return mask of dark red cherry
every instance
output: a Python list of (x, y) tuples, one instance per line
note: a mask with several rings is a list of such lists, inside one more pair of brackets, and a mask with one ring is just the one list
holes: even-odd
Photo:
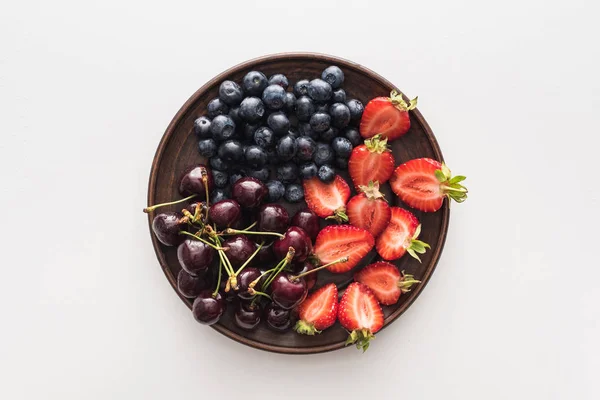
[(257, 254), (252, 263), (254, 265), (260, 267), (271, 264), (275, 261), (275, 257), (273, 251), (273, 242), (272, 242), (262, 246), (262, 247)]
[(286, 309), (290, 309), (295, 307), (305, 299), (308, 291), (306, 281), (302, 278), (294, 279), (292, 274), (286, 272), (282, 272), (277, 275), (270, 285), (270, 288), (272, 292), (271, 296), (274, 303), (275, 303), (282, 308)]
[(312, 252), (312, 243), (307, 233), (301, 227), (292, 226), (284, 233), (285, 237), (283, 238), (278, 238), (273, 245), (273, 249), (276, 259), (280, 260), (284, 258), (288, 251), (289, 247), (294, 247), (295, 253), (293, 260), (295, 262), (303, 262)]
[(286, 310), (273, 303), (269, 303), (266, 307), (263, 315), (267, 323), (268, 327), (276, 331), (282, 332), (287, 330), (292, 327), (292, 318), (290, 310)]
[(308, 209), (304, 209), (297, 212), (293, 217), (291, 223), (292, 226), (297, 226), (305, 230), (313, 242), (316, 238), (316, 237), (320, 230), (319, 217), (314, 213)]
[(206, 215), (207, 211), (206, 203), (204, 202), (198, 202), (196, 201), (187, 206), (186, 209), (187, 210), (194, 216), (197, 208), (200, 207), (200, 212), (204, 215)]
[(250, 177), (246, 177), (240, 179), (232, 185), (232, 198), (236, 200), (242, 207), (251, 208), (257, 207), (261, 204), (268, 192), (268, 190), (264, 184), (257, 179)]
[(215, 249), (200, 241), (193, 239), (187, 239), (180, 244), (177, 250), (177, 257), (182, 268), (189, 273), (193, 275), (200, 275), (205, 273), (208, 269), (214, 258)]
[(235, 313), (235, 322), (237, 326), (243, 329), (247, 330), (251, 330), (255, 328), (259, 323), (261, 319), (261, 311), (259, 305), (255, 304), (251, 305), (244, 302), (240, 302), (237, 307)]
[(289, 215), (286, 209), (282, 206), (278, 204), (265, 204), (259, 208), (257, 215), (257, 231), (282, 233), (286, 231), (289, 225)]
[(165, 213), (161, 213), (155, 216), (152, 223), (152, 229), (158, 240), (162, 243), (168, 246), (174, 246), (179, 244), (184, 238), (178, 233), (185, 228), (186, 224), (181, 222), (183, 215), (175, 212), (167, 212)]
[(199, 194), (195, 199), (205, 199), (206, 195), (206, 191), (202, 176), (203, 171), (206, 173), (209, 193), (212, 191), (213, 183), (212, 175), (209, 169), (205, 165), (199, 164), (188, 167), (183, 173), (180, 179), (179, 190), (180, 194), (185, 197), (189, 196), (193, 194)]
[(219, 293), (214, 297), (211, 289), (204, 289), (198, 296), (193, 303), (192, 310), (194, 318), (200, 323), (208, 325), (211, 325), (219, 321), (226, 308), (225, 302)]
[(230, 199), (224, 199), (210, 206), (208, 217), (210, 222), (216, 224), (217, 229), (221, 230), (235, 226), (242, 217), (242, 211), (238, 202)]
[[(302, 263), (296, 264), (294, 268), (294, 273), (297, 275), (310, 271), (311, 271), (317, 267), (308, 259)], [(316, 283), (318, 275), (318, 271), (308, 274), (302, 278), (305, 279), (308, 291), (312, 289)]]
[(229, 248), (225, 252), (226, 255), (233, 267), (239, 267), (253, 254), (257, 247), (256, 243), (250, 240), (247, 236), (243, 235), (236, 235), (228, 238), (223, 242), (222, 247)]
[[(248, 293), (248, 289), (251, 282), (252, 282), (260, 277), (261, 273), (258, 268), (250, 267), (246, 267), (237, 275), (237, 281), (239, 288), (237, 294), (241, 299), (246, 300), (252, 300), (254, 296)], [(260, 290), (260, 284), (257, 284), (256, 290)]]
[(185, 297), (190, 298), (194, 298), (198, 296), (202, 290), (206, 289), (208, 286), (206, 279), (203, 277), (194, 276), (188, 273), (183, 269), (178, 273), (177, 282), (177, 287), (179, 292)]

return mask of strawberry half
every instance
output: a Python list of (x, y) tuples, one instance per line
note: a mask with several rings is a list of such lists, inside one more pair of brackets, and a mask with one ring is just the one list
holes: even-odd
[(385, 97), (378, 97), (371, 100), (366, 106), (362, 115), (360, 126), (360, 132), (363, 138), (369, 138), (379, 134), (387, 138), (391, 141), (396, 139), (407, 133), (410, 127), (410, 119), (408, 111), (413, 110), (417, 104), (417, 99), (416, 97), (407, 104), (400, 93), (393, 89), (389, 98)]
[(370, 182), (368, 186), (359, 186), (359, 189), (362, 193), (351, 198), (346, 207), (349, 223), (353, 225), (366, 230), (374, 236), (372, 237), (377, 237), (385, 229), (391, 218), (391, 212), (390, 207), (384, 199), (383, 195), (379, 190), (379, 183)]
[(365, 351), (368, 349), (370, 340), (374, 338), (374, 333), (378, 332), (383, 326), (384, 320), (383, 312), (373, 292), (366, 286), (358, 282), (353, 282), (347, 288), (340, 302), (339, 307), (338, 318), (342, 326), (350, 332), (346, 345), (355, 343), (357, 348)]
[(465, 175), (452, 177), (451, 172), (445, 164), (429, 158), (421, 158), (409, 161), (397, 167), (394, 172), (390, 180), (391, 187), (395, 194), (404, 202), (411, 207), (426, 212), (433, 212), (439, 210), (442, 206), (444, 198), (447, 197), (461, 203), (466, 200), (468, 191), (460, 182), (466, 179)]
[(377, 239), (376, 248), (380, 256), (385, 260), (395, 260), (401, 257), (407, 252), (413, 257), (420, 261), (418, 254), (424, 254), (429, 245), (417, 239), (421, 230), (421, 226), (415, 216), (407, 210), (397, 207), (391, 207), (391, 220), (387, 227)]
[(300, 318), (294, 329), (301, 334), (312, 335), (330, 327), (334, 324), (337, 318), (338, 308), (338, 289), (334, 283), (330, 283), (317, 290), (301, 303), (298, 310)]
[(421, 282), (414, 279), (413, 275), (401, 273), (396, 266), (388, 262), (377, 262), (367, 266), (363, 269), (355, 274), (354, 280), (368, 286), (374, 294), (380, 304), (385, 305), (395, 304), (399, 299), (401, 294), (409, 291), (413, 284)]
[(321, 230), (316, 239), (314, 249), (314, 254), (319, 260), (321, 265), (332, 263), (339, 260), (344, 257), (348, 257), (347, 261), (336, 263), (326, 268), (333, 273), (343, 273), (348, 271), (355, 267), (367, 254), (373, 247), (375, 241), (372, 235), (366, 230), (350, 225), (330, 225)]
[(350, 196), (350, 187), (342, 177), (337, 175), (332, 183), (323, 183), (316, 177), (303, 181), (305, 200), (310, 210), (320, 217), (330, 219), (334, 219), (339, 222), (347, 222), (347, 217), (345, 213), (345, 206)]
[(387, 145), (388, 139), (377, 135), (372, 138), (365, 140), (363, 145), (360, 145), (354, 148), (348, 162), (348, 170), (354, 185), (357, 189), (361, 186), (367, 186), (371, 181), (383, 184), (389, 180), (394, 170), (395, 162), (394, 158)]

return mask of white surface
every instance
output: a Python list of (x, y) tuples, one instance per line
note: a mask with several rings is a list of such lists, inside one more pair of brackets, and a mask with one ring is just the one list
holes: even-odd
[[(0, 147), (3, 271), (0, 281), (0, 399), (116, 399), (257, 398), (328, 398), (334, 394), (363, 399), (598, 399), (600, 271), (597, 253), (600, 195), (597, 164), (600, 98), (598, 4), (592, 1), (480, 1), (346, 2), (238, 2), (113, 1), (90, 2), (62, 1), (2, 1), (0, 17)], [(421, 297), (399, 321), (381, 333), (365, 355), (352, 349), (308, 357), (274, 355), (244, 347), (196, 323), (163, 277), (150, 244), (144, 207), (150, 165), (158, 142), (170, 120), (189, 95), (217, 73), (247, 59), (269, 53), (295, 50), (326, 52), (354, 60), (382, 74), (411, 96), (419, 94), (419, 107), (435, 131), (449, 165), (455, 172), (468, 175), (469, 201), (453, 208), (448, 240), (438, 269)]]

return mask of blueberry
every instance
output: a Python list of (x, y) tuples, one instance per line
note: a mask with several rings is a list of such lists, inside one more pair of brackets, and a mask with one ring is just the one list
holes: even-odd
[(318, 140), (320, 135), (311, 128), (310, 123), (306, 122), (307, 123), (300, 123), (298, 126), (298, 130), (301, 136), (306, 136), (311, 138), (314, 140)]
[(296, 184), (290, 184), (286, 186), (284, 196), (285, 200), (291, 203), (296, 203), (302, 201), (304, 197), (304, 191), (302, 185)]
[(228, 164), (219, 157), (215, 156), (210, 158), (209, 162), (212, 169), (215, 170), (223, 171), (227, 171), (229, 168)]
[(323, 112), (317, 112), (311, 116), (310, 121), (310, 125), (313, 130), (319, 133), (323, 132), (329, 129), (331, 123), (331, 119), (330, 115)]
[(297, 145), (295, 139), (289, 135), (286, 135), (281, 138), (277, 144), (277, 154), (279, 158), (284, 161), (288, 161), (292, 159), (296, 153), (297, 149)]
[(357, 122), (361, 119), (364, 109), (364, 107), (362, 103), (358, 100), (354, 99), (351, 99), (346, 102), (347, 107), (349, 108), (351, 119), (351, 121)]
[(320, 134), (320, 139), (324, 142), (330, 142), (336, 137), (339, 135), (339, 130), (333, 127)]
[(313, 79), (310, 83), (308, 87), (308, 94), (314, 101), (321, 102), (326, 102), (331, 99), (332, 95), (332, 88), (330, 84), (320, 79)]
[(194, 127), (193, 125), (194, 133), (200, 138), (209, 138), (211, 137), (210, 128), (211, 124), (211, 120), (207, 117), (203, 116), (198, 118), (194, 121)]
[(266, 76), (261, 72), (255, 71), (251, 71), (244, 76), (242, 83), (242, 85), (244, 92), (247, 96), (260, 96), (265, 88), (269, 85)]
[(276, 165), (280, 163), (281, 161), (279, 158), (279, 157), (275, 148), (270, 148), (268, 149), (267, 150), (267, 154), (268, 164), (272, 165)]
[(216, 154), (217, 150), (217, 146), (216, 142), (212, 139), (204, 139), (199, 141), (198, 145), (198, 149), (201, 156), (208, 158), (212, 157)]
[(254, 169), (250, 168), (246, 169), (246, 174), (247, 176), (252, 177), (261, 181), (266, 182), (269, 178), (270, 172), (268, 168), (267, 167), (263, 167), (258, 169)]
[(316, 142), (311, 138), (307, 136), (301, 136), (296, 140), (297, 150), (297, 156), (299, 160), (303, 161), (307, 161), (311, 160), (316, 149)]
[(301, 164), (299, 168), (301, 177), (303, 179), (310, 179), (315, 176), (316, 176), (318, 171), (318, 167), (313, 162), (309, 163)]
[(353, 147), (351, 143), (347, 138), (341, 137), (337, 137), (333, 139), (333, 140), (331, 145), (337, 157), (345, 158), (349, 158), (351, 153), (352, 153)]
[(262, 99), (265, 105), (269, 108), (274, 110), (278, 110), (282, 108), (284, 104), (285, 96), (285, 90), (281, 86), (277, 85), (270, 85), (262, 92)]
[(344, 73), (339, 67), (335, 66), (328, 67), (322, 72), (321, 77), (322, 79), (331, 85), (331, 87), (335, 89), (340, 87), (344, 81)]
[(297, 165), (292, 162), (287, 162), (277, 167), (276, 172), (277, 179), (286, 184), (291, 183), (297, 180), (299, 175), (299, 171)]
[(244, 153), (246, 162), (250, 166), (255, 168), (259, 168), (265, 165), (267, 161), (267, 153), (263, 148), (256, 145), (251, 145), (246, 148)]
[(286, 111), (290, 112), (290, 113), (294, 111), (296, 106), (296, 97), (293, 93), (289, 92), (285, 94), (284, 103), (284, 107)]
[(227, 80), (222, 82), (219, 88), (219, 97), (222, 101), (228, 105), (238, 105), (242, 100), (244, 96), (242, 89), (238, 84), (232, 81)]
[(229, 197), (228, 192), (223, 189), (217, 188), (212, 191), (210, 202), (211, 200), (211, 204), (214, 204), (222, 200), (230, 198)]
[(215, 98), (210, 101), (207, 106), (208, 115), (210, 118), (214, 118), (218, 115), (223, 115), (228, 113), (229, 109), (229, 108), (221, 99), (217, 98)]
[(314, 162), (317, 166), (321, 166), (325, 164), (330, 164), (334, 159), (334, 153), (332, 149), (328, 144), (319, 142), (316, 147), (316, 150), (313, 157)]
[(304, 96), (308, 94), (308, 91), (309, 81), (305, 79), (297, 82), (294, 86), (293, 90), (296, 97), (299, 97)]
[(278, 85), (282, 87), (285, 91), (288, 88), (289, 84), (289, 82), (286, 76), (282, 74), (276, 74), (274, 75), (273, 75), (269, 78), (268, 83), (270, 85)]
[(243, 125), (243, 137), (247, 140), (252, 141), (254, 137), (254, 135), (259, 126), (258, 124), (247, 124), (247, 123)]
[(210, 129), (211, 129), (212, 138), (217, 142), (221, 142), (230, 139), (235, 135), (235, 131), (236, 125), (234, 121), (227, 115), (218, 115), (212, 120)]
[(344, 158), (338, 157), (335, 159), (335, 163), (338, 168), (343, 169), (347, 169), (348, 165), (348, 158)]
[(215, 170), (210, 171), (212, 174), (214, 185), (219, 188), (223, 188), (226, 187), (229, 181), (229, 177), (227, 173), (227, 172)]
[(331, 124), (335, 127), (340, 128), (344, 128), (349, 124), (351, 117), (349, 108), (345, 104), (341, 103), (335, 103), (330, 106), (329, 112), (331, 116)]
[(346, 101), (346, 95), (345, 90), (340, 88), (333, 91), (332, 99), (334, 103), (345, 103)]
[(242, 144), (238, 141), (234, 140), (227, 140), (220, 145), (218, 150), (218, 154), (220, 158), (227, 162), (238, 162), (242, 160), (244, 155), (243, 148)]
[(283, 196), (285, 192), (285, 187), (282, 182), (275, 180), (269, 180), (266, 184), (268, 191), (266, 202), (276, 202), (280, 200)]
[(254, 143), (261, 147), (266, 149), (272, 147), (275, 143), (275, 136), (273, 132), (270, 128), (266, 127), (259, 127), (254, 134)]
[(243, 120), (247, 122), (252, 123), (259, 121), (263, 117), (265, 110), (263, 102), (257, 97), (246, 97), (242, 102), (240, 106), (239, 116)]
[(315, 106), (313, 101), (307, 96), (302, 96), (297, 99), (296, 104), (296, 116), (299, 121), (309, 121), (311, 117), (315, 111)]
[(325, 183), (329, 183), (332, 182), (335, 178), (335, 171), (330, 165), (326, 164), (320, 167), (317, 175), (320, 180)]
[(352, 127), (348, 127), (344, 129), (343, 134), (351, 143), (354, 147), (355, 147), (361, 144), (363, 140), (357, 128)]
[(237, 124), (242, 124), (243, 122), (239, 115), (239, 106), (233, 106), (235, 107), (231, 107), (228, 113), (229, 117)]
[(237, 172), (231, 174), (229, 180), (231, 185), (232, 185), (238, 181), (240, 179), (244, 177), (245, 176), (241, 173)]
[(270, 114), (267, 120), (268, 125), (276, 135), (280, 136), (286, 134), (290, 127), (290, 121), (284, 112), (279, 111)]

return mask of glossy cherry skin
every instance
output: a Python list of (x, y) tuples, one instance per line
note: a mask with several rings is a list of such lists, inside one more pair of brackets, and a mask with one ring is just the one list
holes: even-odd
[(266, 244), (264, 244), (257, 254), (252, 263), (252, 265), (259, 266), (263, 266), (275, 262), (275, 256), (273, 252), (273, 242)]
[(251, 241), (247, 236), (243, 235), (236, 235), (226, 239), (221, 246), (229, 249), (225, 251), (226, 255), (233, 267), (240, 267), (252, 254), (256, 250), (257, 246), (255, 242)]
[(282, 206), (278, 204), (265, 204), (260, 207), (257, 214), (257, 231), (282, 233), (286, 231), (289, 225), (289, 215), (286, 209)]
[(152, 223), (152, 229), (158, 240), (165, 245), (170, 246), (178, 245), (184, 238), (179, 233), (179, 231), (184, 230), (185, 224), (180, 221), (183, 216), (182, 214), (174, 212), (167, 212), (165, 213), (161, 213), (155, 216)]
[(290, 310), (284, 309), (273, 303), (269, 303), (266, 307), (263, 314), (269, 328), (279, 332), (283, 332), (291, 328), (293, 323), (291, 318), (292, 316)]
[(177, 250), (177, 257), (182, 268), (187, 272), (193, 275), (203, 275), (208, 269), (214, 258), (215, 252), (213, 248), (202, 242), (194, 239), (185, 239), (179, 246)]
[(206, 191), (202, 177), (202, 171), (205, 170), (207, 175), (207, 181), (209, 193), (212, 191), (213, 183), (212, 175), (209, 169), (205, 165), (199, 164), (188, 167), (183, 173), (180, 179), (179, 190), (180, 194), (185, 197), (189, 196), (193, 194), (199, 194), (194, 200), (205, 199), (206, 195)]
[(264, 184), (257, 179), (250, 177), (246, 177), (238, 180), (232, 187), (232, 198), (236, 200), (242, 207), (249, 208), (254, 208), (259, 206), (267, 195), (268, 190)]
[(219, 321), (226, 308), (226, 304), (219, 292), (214, 298), (213, 295), (212, 290), (208, 289), (204, 289), (195, 300), (192, 307), (192, 312), (195, 319), (202, 324), (211, 325)]
[(188, 273), (183, 269), (178, 273), (177, 282), (177, 286), (179, 293), (183, 296), (187, 298), (194, 298), (198, 296), (202, 290), (206, 289), (208, 285), (204, 277), (194, 276)]
[[(241, 299), (246, 300), (252, 300), (254, 296), (249, 294), (248, 290), (250, 283), (260, 277), (261, 273), (258, 268), (250, 267), (245, 267), (240, 273), (237, 277), (237, 281), (239, 288), (237, 294)], [(260, 283), (256, 285), (256, 290), (260, 290)]]
[(257, 303), (252, 306), (249, 304), (244, 302), (240, 302), (237, 307), (235, 313), (235, 322), (237, 326), (243, 329), (247, 330), (251, 330), (255, 328), (260, 323), (262, 311)]
[[(316, 268), (316, 267), (311, 261), (307, 259), (302, 263), (296, 264), (294, 268), (294, 274), (297, 275), (310, 271)], [(307, 289), (310, 290), (315, 286), (319, 271), (313, 272), (303, 277), (304, 280), (306, 281)]]
[(229, 199), (225, 199), (211, 205), (208, 214), (210, 223), (216, 224), (217, 229), (221, 230), (235, 226), (240, 220), (242, 216), (242, 209), (237, 201)]
[(304, 209), (297, 212), (293, 217), (291, 223), (292, 226), (296, 226), (304, 229), (312, 241), (315, 240), (320, 230), (319, 217), (314, 213), (308, 209)]
[(306, 282), (303, 278), (293, 279), (293, 275), (287, 272), (283, 272), (278, 274), (270, 285), (272, 301), (282, 308), (287, 309), (292, 309), (302, 302), (306, 297), (308, 291)]
[(283, 259), (287, 254), (289, 247), (294, 247), (295, 253), (293, 260), (295, 262), (303, 262), (312, 252), (313, 248), (311, 239), (305, 231), (301, 227), (292, 226), (284, 233), (285, 237), (283, 238), (279, 238), (274, 242), (273, 249), (276, 259), (279, 260)]

